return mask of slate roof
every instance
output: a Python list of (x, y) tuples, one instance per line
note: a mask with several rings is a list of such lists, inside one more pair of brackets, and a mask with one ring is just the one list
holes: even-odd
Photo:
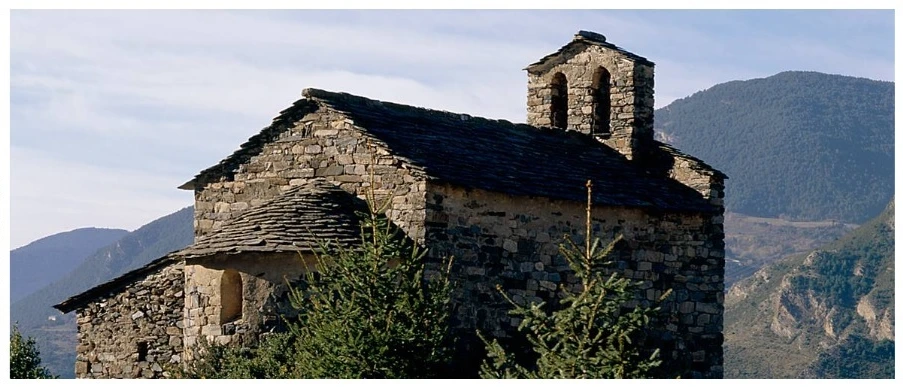
[(126, 285), (143, 278), (155, 271), (178, 261), (171, 253), (152, 261), (146, 265), (103, 283), (71, 297), (58, 304), (53, 307), (65, 314), (81, 307), (101, 296), (105, 295), (120, 289)]
[(556, 65), (564, 62), (575, 54), (581, 52), (586, 46), (593, 45), (604, 47), (618, 52), (631, 60), (651, 66), (655, 66), (653, 62), (644, 57), (634, 54), (606, 41), (606, 38), (602, 35), (597, 33), (586, 31), (579, 31), (574, 37), (572, 41), (563, 46), (557, 51), (542, 58), (536, 62), (527, 66), (524, 70), (531, 72), (543, 71)]
[(344, 246), (349, 246), (359, 241), (360, 229), (355, 211), (362, 211), (366, 209), (365, 204), (359, 199), (321, 178), (309, 180), (304, 184), (290, 189), (268, 202), (242, 212), (234, 218), (227, 221), (220, 227), (201, 237), (192, 245), (173, 254), (177, 257), (186, 258), (202, 257), (220, 253), (231, 254), (252, 252), (315, 251), (319, 246), (318, 241), (327, 241)]
[(366, 210), (365, 203), (347, 192), (318, 177), (302, 185), (289, 189), (276, 198), (243, 212), (209, 234), (203, 236), (190, 246), (178, 251), (172, 252), (145, 265), (69, 298), (53, 307), (64, 313), (74, 310), (97, 298), (122, 288), (135, 281), (143, 278), (152, 272), (179, 261), (219, 254), (237, 254), (247, 252), (268, 252), (313, 251), (319, 247), (318, 241), (328, 241), (333, 245), (350, 246), (359, 241), (360, 230), (356, 210)]
[(274, 138), (280, 130), (287, 130), (290, 121), (315, 110), (311, 105), (332, 109), (346, 115), (366, 135), (387, 148), (409, 168), (422, 171), (433, 181), (444, 182), (467, 188), (476, 188), (513, 195), (543, 197), (585, 202), (585, 181), (593, 180), (594, 204), (678, 211), (710, 212), (718, 211), (697, 192), (671, 179), (655, 176), (626, 159), (618, 152), (581, 133), (519, 124), (374, 100), (345, 93), (337, 93), (315, 89), (305, 89), (302, 94), (307, 98), (297, 101), (274, 120), (274, 124), (252, 138), (233, 154), (214, 166), (206, 169), (182, 187), (194, 187), (206, 181), (214, 181), (221, 178), (231, 179), (241, 162), (260, 152), (267, 138)]

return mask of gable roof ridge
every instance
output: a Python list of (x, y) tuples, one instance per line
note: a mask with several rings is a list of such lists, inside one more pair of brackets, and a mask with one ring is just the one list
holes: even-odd
[(201, 171), (192, 179), (177, 188), (182, 189), (193, 189), (199, 185), (203, 186), (210, 177), (234, 176), (234, 172), (238, 165), (245, 163), (252, 157), (260, 152), (265, 144), (274, 140), (283, 132), (288, 129), (305, 115), (313, 111), (316, 106), (308, 99), (299, 99), (289, 107), (283, 110), (275, 117), (269, 125), (240, 145), (238, 149), (218, 163)]
[(607, 41), (604, 35), (589, 31), (580, 30), (574, 36), (572, 40), (554, 52), (543, 57), (523, 69), (527, 71), (532, 71), (545, 69), (547, 63), (552, 60), (561, 57), (566, 53), (575, 49), (579, 50), (583, 46), (594, 45), (604, 47), (613, 50), (622, 54), (626, 57), (640, 63), (652, 66), (656, 65), (652, 61), (639, 55), (635, 54)]
[(351, 113), (349, 109), (342, 106), (376, 108), (387, 111), (408, 113), (413, 116), (434, 115), (440, 115), (467, 121), (474, 120), (482, 122), (508, 125), (525, 128), (537, 128), (524, 123), (514, 123), (505, 119), (497, 119), (470, 115), (470, 114), (430, 108), (374, 99), (344, 92), (336, 92), (314, 88), (306, 88), (301, 92), (304, 97), (320, 102), (339, 112)]

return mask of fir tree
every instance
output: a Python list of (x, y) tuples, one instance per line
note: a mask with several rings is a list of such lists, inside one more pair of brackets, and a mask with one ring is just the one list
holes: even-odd
[[(389, 202), (379, 208), (371, 205), (369, 213), (361, 214), (361, 244), (352, 248), (342, 248), (323, 241), (315, 263), (297, 286), (291, 286), (289, 300), (298, 312), (297, 320), (288, 321), (290, 332), (270, 335), (255, 348), (242, 348), (203, 342), (194, 350), (194, 359), (185, 370), (173, 370), (173, 376), (184, 378), (414, 378), (442, 376), (451, 357), (453, 341), (448, 324), (450, 313), (450, 284), (447, 270), (425, 279), (425, 251), (404, 236), (382, 213)], [(368, 203), (374, 203), (372, 195), (368, 195)]]
[(10, 379), (50, 379), (55, 378), (46, 368), (41, 365), (40, 353), (37, 347), (35, 340), (31, 337), (23, 337), (18, 329), (17, 325), (13, 325), (10, 337)]
[(404, 236), (383, 214), (390, 201), (378, 207), (374, 205), (375, 199), (371, 191), (368, 195), (369, 214), (362, 214), (362, 235), (360, 247), (348, 248), (324, 246), (314, 269), (309, 271), (301, 287), (292, 289), (290, 300), (299, 313), (297, 322), (291, 325), (291, 333), (297, 341), (295, 359), (297, 376), (309, 378), (415, 378), (440, 376), (451, 357), (453, 340), (449, 330), (451, 284), (448, 277), (449, 262), (445, 272), (424, 279), (427, 267), (425, 259), (426, 252)]
[[(518, 305), (502, 292), (503, 296), (513, 305), (512, 315), (523, 319), (518, 329), (525, 334), (536, 356), (535, 364), (521, 364), (495, 340), (490, 342), (483, 338), (487, 346), (488, 357), (481, 366), (481, 376), (485, 378), (640, 378), (650, 376), (652, 370), (661, 364), (658, 349), (650, 354), (636, 343), (637, 335), (641, 334), (658, 308), (638, 307), (630, 309), (623, 307), (634, 298), (635, 282), (629, 279), (621, 277), (616, 273), (606, 277), (600, 269), (622, 239), (620, 235), (604, 248), (600, 248), (600, 241), (591, 237), (591, 182), (587, 181), (587, 212), (585, 246), (578, 246), (568, 237), (560, 247), (560, 252), (580, 281), (581, 291), (574, 293), (562, 286), (563, 297), (558, 310), (548, 312), (545, 302), (528, 306)], [(662, 299), (671, 294), (667, 291)]]

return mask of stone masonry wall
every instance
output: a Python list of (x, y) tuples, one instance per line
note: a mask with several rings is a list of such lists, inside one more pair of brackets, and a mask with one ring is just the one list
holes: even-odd
[(275, 141), (265, 145), (262, 152), (240, 167), (233, 180), (210, 183), (195, 192), (195, 237), (206, 234), (234, 215), (246, 209), (254, 207), (309, 178), (322, 176), (327, 180), (336, 182), (343, 189), (363, 198), (370, 185), (370, 174), (373, 174), (374, 192), (379, 200), (391, 195), (393, 199), (387, 215), (412, 238), (422, 242), (423, 236), (422, 221), (425, 215), (424, 202), (425, 180), (421, 172), (403, 168), (400, 160), (392, 156), (380, 142), (374, 140), (368, 145), (367, 137), (350, 120), (338, 112), (323, 108), (301, 119), (292, 129), (285, 132)]
[(593, 74), (601, 65), (610, 73), (610, 136), (600, 136), (603, 142), (622, 153), (629, 159), (634, 159), (636, 151), (644, 143), (652, 140), (654, 104), (654, 68), (650, 65), (637, 62), (616, 51), (595, 45), (591, 45), (563, 63), (559, 64), (544, 72), (528, 74), (527, 123), (534, 126), (552, 126), (552, 78), (558, 73), (564, 74), (567, 80), (568, 102), (568, 122), (567, 129), (591, 134), (593, 117)]
[[(292, 316), (295, 312), (287, 300), (288, 283), (296, 280), (302, 276), (313, 262), (310, 258), (304, 259), (296, 252), (262, 254), (256, 253), (246, 253), (234, 255), (223, 255), (191, 261), (185, 268), (186, 281), (185, 314), (185, 347), (189, 348), (195, 345), (202, 336), (208, 341), (223, 344), (253, 345), (263, 333), (283, 330), (282, 316)], [(222, 304), (221, 283), (225, 270), (236, 270), (241, 278), (242, 313), (235, 321), (221, 321)], [(191, 357), (190, 349), (185, 355)]]
[[(711, 168), (703, 165), (700, 161), (693, 158), (680, 155), (675, 155), (673, 159), (673, 164), (668, 172), (668, 177), (673, 179), (695, 190), (708, 199), (710, 203), (723, 209), (724, 203), (724, 179), (716, 174)], [(723, 223), (723, 217), (718, 223)]]
[(164, 370), (168, 364), (176, 365), (181, 363), (183, 347), (182, 337), (183, 283), (183, 264), (175, 263), (147, 276), (117, 293), (102, 297), (77, 311), (78, 326), (75, 373), (77, 378), (159, 378), (167, 376)]
[[(477, 328), (483, 333), (502, 338), (511, 337), (520, 321), (507, 315), (510, 308), (494, 288), (499, 283), (517, 303), (535, 303), (560, 297), (557, 290), (560, 283), (573, 288), (577, 282), (563, 258), (558, 255), (558, 246), (564, 235), (581, 236), (585, 233), (585, 204), (537, 198), (515, 197), (473, 189), (468, 190), (440, 184), (429, 184), (427, 200), (427, 238), (432, 258), (454, 256), (457, 287), (454, 296), (456, 301), (455, 322), (465, 333)], [(661, 349), (665, 364), (663, 370), (685, 370), (683, 377), (722, 377), (722, 345), (724, 245), (710, 217), (698, 214), (653, 214), (634, 209), (599, 207), (593, 209), (594, 236), (608, 242), (618, 234), (623, 234), (629, 251), (623, 252), (612, 268), (625, 276), (642, 281), (637, 302), (656, 300), (669, 288), (673, 294), (662, 306), (666, 318), (652, 325), (660, 328), (653, 333), (654, 346)], [(574, 239), (580, 245), (582, 236)]]

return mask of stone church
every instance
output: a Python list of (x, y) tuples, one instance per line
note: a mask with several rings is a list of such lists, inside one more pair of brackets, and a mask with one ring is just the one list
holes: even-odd
[(510, 305), (494, 290), (498, 284), (518, 303), (538, 302), (559, 296), (559, 285), (574, 286), (576, 280), (557, 249), (566, 234), (581, 239), (585, 222), (586, 180), (593, 181), (593, 234), (605, 241), (622, 234), (625, 241), (611, 269), (642, 282), (635, 303), (645, 303), (673, 290), (649, 336), (662, 355), (665, 369), (683, 370), (682, 377), (721, 378), (724, 271), (723, 192), (725, 175), (701, 161), (653, 139), (653, 62), (611, 44), (600, 34), (580, 30), (564, 47), (527, 67), (527, 124), (521, 124), (386, 102), (348, 94), (311, 89), (233, 153), (178, 188), (195, 192), (195, 243), (55, 305), (60, 312), (77, 312), (78, 332), (76, 374), (79, 378), (162, 378), (167, 364), (181, 364), (200, 337), (224, 344), (250, 345), (262, 334), (280, 329), (281, 315), (292, 312), (285, 299), (286, 283), (301, 276), (321, 239), (352, 246), (360, 235), (354, 210), (361, 208), (367, 189), (392, 202), (386, 214), (411, 239), (429, 248), (430, 260), (454, 255), (453, 323), (467, 352), (482, 344), (471, 339), (476, 330), (504, 339), (512, 337), (518, 322), (507, 315)]

